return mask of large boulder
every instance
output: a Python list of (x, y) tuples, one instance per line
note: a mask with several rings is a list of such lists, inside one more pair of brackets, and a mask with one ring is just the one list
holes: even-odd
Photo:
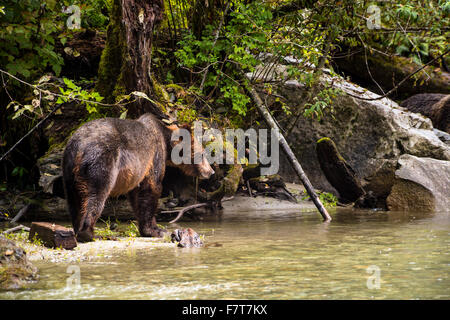
[(395, 172), (395, 178), (391, 193), (387, 198), (387, 206), (389, 210), (398, 211), (450, 211), (450, 161), (439, 160), (428, 158), (421, 158), (405, 154), (400, 157), (398, 161), (399, 168)]
[(6, 290), (17, 289), (21, 288), (27, 285), (28, 283), (36, 281), (38, 278), (38, 269), (29, 262), (27, 258), (26, 253), (23, 249), (19, 247), (12, 241), (1, 236), (0, 237), (0, 289)]
[[(324, 71), (320, 85), (330, 85), (341, 92), (326, 109), (324, 117), (320, 120), (307, 118), (300, 114), (305, 109), (304, 104), (305, 90), (312, 91), (297, 80), (286, 81), (272, 87), (275, 94), (269, 95), (261, 88), (260, 93), (266, 100), (273, 111), (277, 105), (277, 97), (282, 96), (294, 114), (286, 116), (282, 111), (275, 116), (283, 129), (288, 130), (297, 118), (295, 125), (285, 137), (314, 186), (319, 189), (338, 194), (328, 181), (320, 168), (315, 149), (316, 142), (326, 136), (333, 140), (342, 156), (353, 169), (367, 192), (372, 191), (378, 200), (377, 206), (385, 207), (385, 201), (392, 188), (398, 158), (403, 154), (446, 160), (450, 160), (450, 148), (435, 135), (431, 121), (420, 114), (409, 112), (388, 98), (369, 101), (356, 98), (371, 99), (380, 97), (378, 95), (336, 76), (331, 75)], [(283, 79), (287, 74), (285, 65), (280, 65), (269, 75), (265, 74), (264, 79), (258, 79), (259, 70), (247, 75), (261, 82)], [(287, 159), (281, 154), (280, 165), (280, 175), (289, 182), (299, 182)]]
[(445, 132), (450, 133), (450, 94), (432, 94), (426, 93), (424, 94), (418, 94), (414, 95), (403, 101), (402, 100), (401, 106), (409, 110), (409, 111), (419, 113), (431, 119), (434, 127)]

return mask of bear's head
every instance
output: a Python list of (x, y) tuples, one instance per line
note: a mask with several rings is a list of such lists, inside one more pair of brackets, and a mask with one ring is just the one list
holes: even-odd
[[(202, 144), (195, 138), (189, 125), (179, 125), (173, 124), (167, 127), (171, 132), (169, 156), (168, 165), (177, 167), (185, 174), (190, 176), (199, 177), (202, 179), (208, 179), (215, 173), (208, 161)], [(177, 160), (173, 158), (177, 156)]]

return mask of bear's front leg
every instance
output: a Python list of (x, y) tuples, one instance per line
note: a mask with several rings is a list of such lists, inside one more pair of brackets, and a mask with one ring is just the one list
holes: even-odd
[(140, 184), (140, 185), (128, 193), (128, 198), (138, 221), (138, 226), (141, 237), (163, 237), (165, 232), (167, 232), (157, 226), (155, 215), (158, 208), (158, 200), (160, 197), (162, 190), (162, 186), (152, 183), (151, 179), (145, 178)]

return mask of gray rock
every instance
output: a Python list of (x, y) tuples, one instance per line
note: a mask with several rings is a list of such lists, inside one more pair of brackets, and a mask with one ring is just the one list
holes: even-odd
[(447, 146), (450, 146), (450, 134), (448, 134), (448, 133), (434, 128), (433, 131), (440, 140), (444, 142)]
[(389, 210), (402, 211), (450, 211), (450, 161), (432, 159), (430, 158), (421, 158), (405, 154), (400, 157), (398, 161), (399, 169), (395, 171), (395, 178), (391, 193), (387, 198), (387, 205)]

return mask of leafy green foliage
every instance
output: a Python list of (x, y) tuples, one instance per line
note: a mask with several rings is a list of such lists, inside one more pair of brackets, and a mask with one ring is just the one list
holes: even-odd
[[(326, 192), (319, 191), (318, 194), (318, 196), (320, 200), (325, 207), (336, 207), (338, 202), (338, 200), (336, 196), (334, 194)], [(309, 200), (310, 198), (310, 196), (304, 190), (304, 196), (303, 194), (302, 200)]]
[[(23, 115), (27, 115), (31, 119), (43, 117), (45, 109), (52, 109), (56, 105), (61, 104), (75, 100), (79, 101), (80, 104), (85, 106), (88, 113), (87, 121), (107, 116), (108, 109), (96, 103), (96, 102), (100, 102), (104, 99), (98, 92), (85, 90), (69, 79), (63, 77), (64, 86), (58, 85), (55, 83), (50, 82), (50, 76), (42, 76), (33, 87), (33, 93), (35, 97), (30, 104), (23, 105), (17, 101), (12, 101), (7, 105), (6, 110), (13, 106), (15, 114), (13, 114), (11, 119), (13, 120)], [(59, 92), (55, 92), (48, 90), (49, 87), (54, 88), (56, 87)]]
[(329, 87), (322, 90), (315, 96), (313, 98), (313, 103), (306, 103), (304, 113), (305, 117), (315, 118), (320, 121), (323, 118), (325, 109), (332, 104), (333, 99), (339, 94), (339, 90), (333, 87)]
[(203, 89), (206, 92), (219, 88), (221, 95), (216, 101), (220, 104), (229, 105), (238, 115), (245, 116), (248, 110), (249, 98), (246, 94), (243, 85), (234, 79), (237, 79), (236, 66), (244, 70), (253, 70), (259, 61), (255, 57), (255, 53), (262, 51), (270, 47), (267, 36), (270, 32), (270, 20), (272, 16), (268, 6), (251, 3), (247, 5), (236, 1), (235, 8), (230, 14), (230, 20), (227, 25), (218, 30), (219, 23), (206, 26), (201, 39), (196, 39), (194, 35), (190, 33), (185, 34), (183, 39), (178, 44), (179, 48), (175, 54), (181, 66), (193, 70), (198, 70), (201, 75), (207, 74)]
[(60, 12), (61, 6), (59, 2), (53, 1), (44, 2), (33, 0), (4, 0), (2, 3), (4, 14), (0, 15), (0, 67), (15, 75), (20, 75), (26, 78), (30, 78), (34, 77), (48, 68), (58, 75), (60, 73), (63, 62), (62, 57), (55, 52), (55, 33), (61, 29), (63, 22), (56, 19), (56, 12)]
[[(227, 22), (222, 25), (220, 20), (205, 27), (201, 39), (197, 39), (188, 29), (183, 38), (178, 44), (178, 49), (175, 54), (180, 66), (199, 76), (194, 79), (202, 83), (199, 87), (198, 83), (191, 87), (201, 88), (200, 93), (209, 97), (214, 96), (214, 104), (220, 108), (227, 107), (227, 114), (236, 125), (241, 124), (241, 120), (248, 114), (250, 101), (245, 89), (247, 85), (247, 79), (241, 79), (240, 71), (251, 72), (264, 76), (270, 74), (275, 64), (280, 62), (283, 57), (291, 56), (304, 61), (304, 65), (300, 67), (291, 65), (287, 67), (287, 76), (285, 80), (294, 78), (299, 79), (310, 87), (318, 80), (311, 72), (310, 67), (318, 64), (322, 54), (320, 50), (326, 38), (326, 34), (319, 34), (313, 29), (295, 27), (304, 24), (309, 26), (305, 15), (300, 14), (287, 18), (294, 21), (284, 21), (284, 25), (280, 27), (280, 20), (275, 18), (272, 13), (273, 6), (272, 2), (260, 1), (246, 3), (238, 1), (233, 1), (231, 11), (226, 18)], [(328, 98), (332, 96), (329, 92), (325, 92), (322, 98), (310, 104), (309, 110), (305, 115), (315, 115), (320, 118), (323, 114), (322, 110), (330, 103)], [(277, 102), (286, 114), (293, 112), (278, 97)], [(264, 66), (262, 70), (255, 67)], [(312, 16), (316, 17), (315, 11)]]
[(96, 28), (102, 30), (106, 28), (109, 20), (107, 15), (109, 4), (109, 0), (87, 0), (83, 1), (73, 0), (58, 1), (54, 0), (3, 0), (0, 9), (0, 67), (14, 75), (19, 75), (26, 79), (33, 79), (47, 71), (51, 71), (58, 76), (64, 63), (62, 57), (55, 50), (58, 39), (63, 45), (71, 36), (73, 31), (68, 29), (66, 24), (67, 20), (72, 14), (62, 12), (65, 6), (77, 5), (80, 9), (81, 28)]
[(450, 24), (450, 1), (446, 0), (431, 1), (409, 0), (401, 0), (394, 2), (380, 2), (376, 4), (380, 7), (381, 19), (381, 30), (362, 30), (361, 35), (364, 41), (372, 47), (384, 51), (391, 51), (399, 55), (412, 58), (418, 64), (424, 64), (445, 51), (448, 46), (448, 40), (450, 36), (450, 30), (448, 27)]
[(76, 85), (70, 80), (66, 78), (62, 78), (64, 82), (68, 89), (65, 89), (59, 86), (60, 93), (63, 95), (58, 97), (56, 104), (64, 103), (72, 100), (75, 98), (80, 99), (79, 101), (84, 104), (89, 115), (87, 120), (91, 120), (103, 117), (105, 116), (101, 112), (100, 106), (89, 101), (97, 102), (101, 102), (104, 98), (97, 92), (93, 91), (89, 92)]
[(108, 0), (85, 0), (83, 1), (74, 1), (74, 4), (80, 6), (81, 16), (81, 27), (88, 29), (94, 28), (100, 30), (105, 30), (109, 22), (108, 11), (110, 10), (112, 1)]

